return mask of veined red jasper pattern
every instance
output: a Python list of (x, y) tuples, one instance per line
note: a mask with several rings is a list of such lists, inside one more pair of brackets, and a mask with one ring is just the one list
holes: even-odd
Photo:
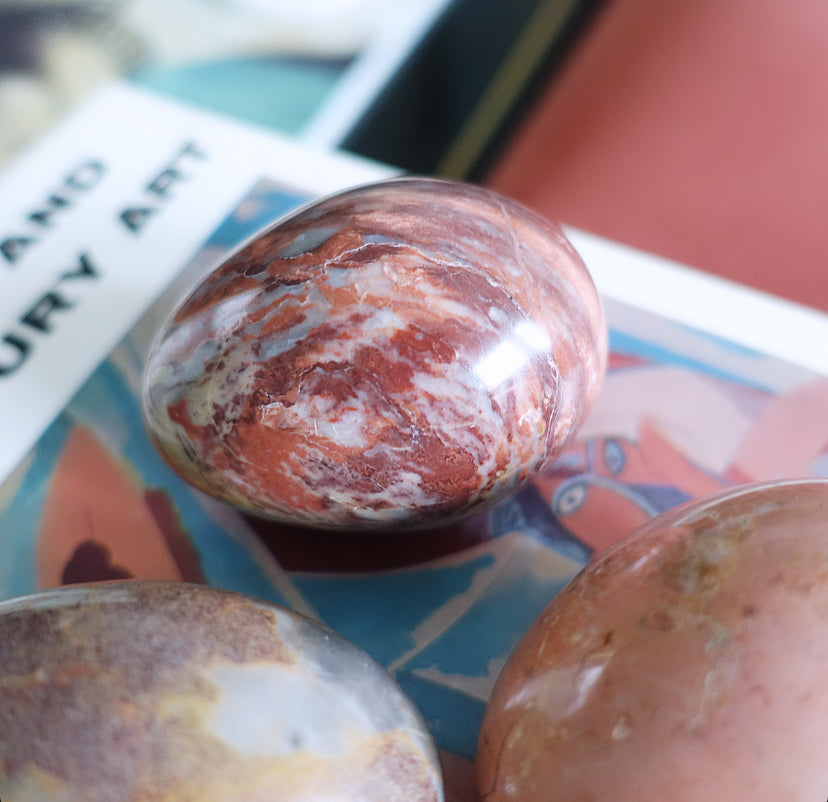
[(448, 521), (496, 502), (550, 462), (588, 411), (602, 379), (606, 357), (606, 333), (600, 303), (587, 270), (558, 227), (500, 195), (459, 182), (410, 177), (359, 187), (309, 205), (248, 242), (191, 292), (161, 333), (148, 362), (143, 401), (148, 431), (169, 463), (194, 485), (250, 512), (294, 523), (331, 528), (420, 526)]

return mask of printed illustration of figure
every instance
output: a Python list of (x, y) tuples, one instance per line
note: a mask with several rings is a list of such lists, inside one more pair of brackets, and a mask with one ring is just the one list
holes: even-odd
[(803, 385), (771, 399), (759, 415), (735, 452), (730, 469), (733, 477), (747, 481), (754, 481), (813, 476), (828, 477), (828, 379), (821, 379)]
[[(552, 469), (535, 483), (558, 521), (573, 535), (599, 553), (654, 516), (681, 503), (738, 484), (777, 479), (828, 475), (828, 379), (816, 379), (777, 396), (750, 388), (727, 385), (716, 379), (667, 367), (639, 367), (608, 376), (605, 392), (580, 436), (566, 449)], [(682, 399), (670, 413), (670, 400), (679, 392)]]
[(116, 579), (145, 578), (204, 582), (199, 559), (186, 534), (179, 526), (169, 497), (163, 492), (145, 488), (126, 466), (112, 456), (90, 430), (81, 425), (75, 425), (67, 440), (52, 478), (51, 485), (43, 510), (37, 547), (38, 585), (45, 588), (65, 584)]

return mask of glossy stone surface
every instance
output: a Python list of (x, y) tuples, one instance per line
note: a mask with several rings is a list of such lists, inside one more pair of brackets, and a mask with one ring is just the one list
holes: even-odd
[(293, 523), (330, 528), (400, 527), (444, 523), (497, 501), (551, 461), (588, 411), (603, 375), (607, 335), (596, 291), (582, 262), (558, 228), (503, 197), (471, 185), (428, 179), (400, 179), (353, 189), (309, 206), (251, 240), (192, 291), (162, 332), (147, 365), (144, 400), (146, 427), (170, 465), (193, 484), (250, 512)]
[(828, 787), (824, 737), (828, 707), (828, 480), (748, 486), (690, 503), (658, 517), (588, 566), (552, 603), (518, 645), (496, 684), (481, 731), (477, 764), (480, 793), (487, 802), (506, 800), (572, 802), (609, 799), (615, 802), (709, 802), (716, 799), (737, 802), (822, 799)]
[(126, 802), (148, 800), (332, 802), (437, 802), (443, 798), (435, 750), (418, 714), (387, 673), (360, 650), (333, 633), (287, 610), (207, 587), (163, 582), (133, 582), (60, 589), (0, 603), (0, 798), (14, 802)]

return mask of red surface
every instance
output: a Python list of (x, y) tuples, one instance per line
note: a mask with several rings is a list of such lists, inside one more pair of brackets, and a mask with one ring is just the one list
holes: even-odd
[(828, 214), (828, 4), (823, 0), (698, 0), (611, 0), (565, 70), (548, 89), (490, 175), (488, 184), (556, 219), (828, 311), (828, 242), (825, 219)]

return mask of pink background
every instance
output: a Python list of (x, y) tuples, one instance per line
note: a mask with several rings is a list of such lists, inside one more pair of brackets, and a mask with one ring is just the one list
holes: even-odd
[(823, 0), (609, 0), (564, 72), (548, 88), (489, 177), (491, 186), (567, 223), (828, 311), (826, 216), (828, 212), (828, 4)]

